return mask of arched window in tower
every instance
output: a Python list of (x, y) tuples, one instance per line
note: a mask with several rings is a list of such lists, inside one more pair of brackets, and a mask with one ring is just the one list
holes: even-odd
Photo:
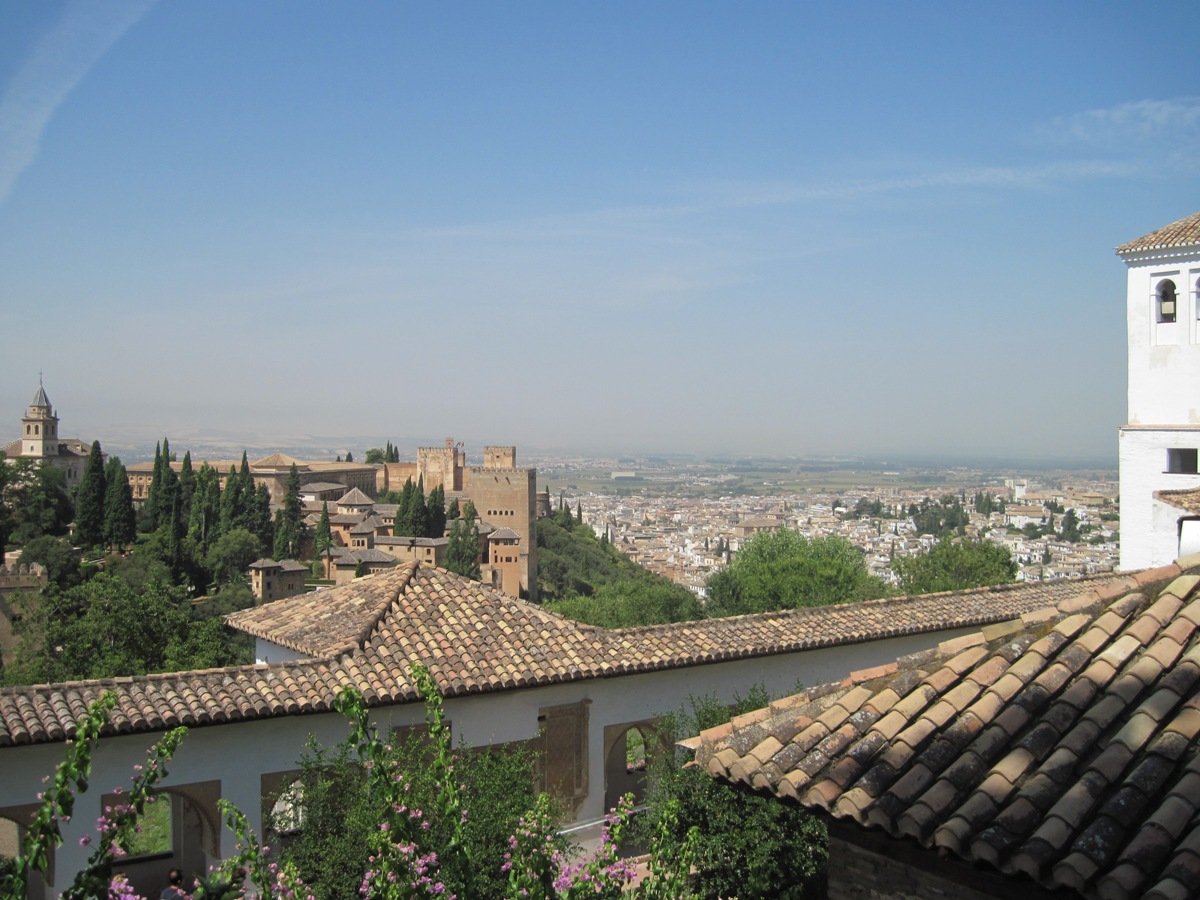
[(1162, 323), (1172, 323), (1176, 322), (1177, 299), (1175, 283), (1168, 278), (1159, 283), (1156, 292), (1156, 300), (1157, 322)]

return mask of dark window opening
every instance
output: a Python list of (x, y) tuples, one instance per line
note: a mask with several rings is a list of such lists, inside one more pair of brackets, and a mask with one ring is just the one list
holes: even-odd
[(1200, 474), (1200, 468), (1198, 468), (1198, 450), (1193, 448), (1177, 448), (1168, 450), (1167, 465), (1167, 473)]

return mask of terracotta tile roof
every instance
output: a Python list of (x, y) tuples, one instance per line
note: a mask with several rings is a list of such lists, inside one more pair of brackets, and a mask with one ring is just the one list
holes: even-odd
[(1200, 487), (1191, 489), (1167, 490), (1154, 491), (1153, 497), (1176, 508), (1195, 513), (1200, 513)]
[(1200, 213), (1197, 213), (1172, 223), (1118, 247), (1115, 252), (1119, 255), (1145, 250), (1194, 245), (1200, 244)]
[(445, 697), (757, 657), (953, 627), (1001, 622), (1089, 590), (1109, 596), (1133, 589), (1136, 579), (1125, 576), (1020, 585), (610, 632), (577, 623), (443, 570), (413, 562), (336, 587), (281, 600), (231, 615), (229, 622), (237, 628), (312, 657), (294, 662), (104, 680), (0, 689), (0, 746), (64, 740), (87, 704), (109, 688), (118, 694), (118, 706), (109, 730), (124, 733), (328, 711), (342, 686), (358, 687), (371, 705), (408, 702), (417, 698), (407, 672), (412, 661), (428, 666)]
[[(939, 647), (783, 700), (688, 742), (709, 774), (917, 843), (928, 849), (1033, 878), (1048, 888), (1069, 888), (1091, 898), (1194, 897), (1200, 892), (1200, 579), (1172, 565), (1107, 585)], [(1180, 565), (1200, 565), (1200, 556), (1179, 561)]]
[(292, 465), (296, 466), (298, 470), (302, 471), (308, 468), (306, 464), (282, 452), (278, 452), (250, 463), (251, 468), (282, 468), (289, 469)]
[(373, 505), (374, 501), (358, 488), (353, 488), (336, 501), (339, 505), (352, 506), (369, 506)]

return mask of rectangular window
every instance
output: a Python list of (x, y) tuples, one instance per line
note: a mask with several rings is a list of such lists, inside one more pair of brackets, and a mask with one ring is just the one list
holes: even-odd
[(1193, 448), (1175, 448), (1167, 450), (1167, 473), (1200, 474), (1198, 467), (1198, 450)]

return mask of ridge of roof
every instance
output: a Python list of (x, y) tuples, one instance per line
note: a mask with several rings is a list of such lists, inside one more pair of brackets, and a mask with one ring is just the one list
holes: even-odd
[(786, 698), (685, 741), (708, 774), (872, 829), (1011, 874), (1026, 874), (1048, 888), (1070, 888), (1090, 897), (1118, 898), (1183, 896), (1168, 883), (1188, 855), (1200, 865), (1194, 846), (1200, 832), (1191, 828), (1200, 810), (1200, 575), (1183, 573), (1200, 565), (1200, 555), (1134, 574), (1125, 588), (1116, 582), (898, 660)]
[(1115, 251), (1119, 256), (1139, 251), (1200, 244), (1200, 211), (1156, 230), (1117, 247)]

